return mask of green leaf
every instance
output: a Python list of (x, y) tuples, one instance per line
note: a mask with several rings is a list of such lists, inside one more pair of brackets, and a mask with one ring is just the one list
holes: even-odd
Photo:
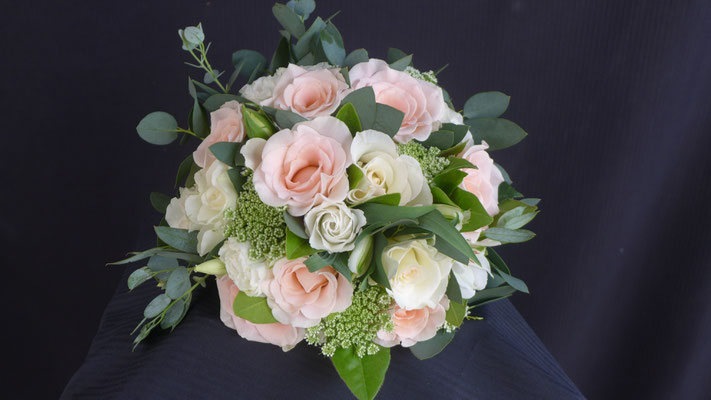
[(490, 92), (485, 92), (476, 94), (467, 100), (464, 106), (463, 115), (468, 118), (496, 118), (503, 114), (509, 106), (510, 96), (497, 91)]
[(433, 338), (428, 340), (417, 343), (410, 348), (411, 351), (418, 359), (423, 360), (433, 357), (442, 351), (450, 343), (454, 336), (455, 332), (447, 332), (441, 329)]
[(449, 148), (441, 151), (438, 155), (440, 157), (456, 156), (458, 154), (466, 147), (466, 142), (462, 142)]
[[(364, 178), (364, 174), (361, 168), (356, 165), (357, 164), (353, 164), (348, 167), (347, 172), (349, 183), (349, 189), (352, 190), (357, 187), (360, 181)], [(398, 201), (399, 204), (399, 198)]]
[(446, 294), (450, 301), (455, 302), (462, 302), (461, 290), (455, 275), (454, 276), (454, 272), (450, 272), (447, 289), (446, 290)]
[(278, 110), (275, 114), (275, 119), (278, 126), (282, 129), (290, 129), (296, 124), (300, 122), (306, 121), (307, 119), (298, 114), (288, 111), (282, 110)]
[(217, 142), (209, 147), (210, 150), (217, 159), (231, 167), (242, 166), (244, 165), (244, 158), (240, 152), (243, 143), (229, 142)]
[(483, 232), (485, 236), (490, 239), (496, 240), (503, 243), (518, 243), (523, 242), (532, 239), (536, 234), (528, 230), (520, 229), (515, 230), (495, 227), (492, 227)]
[(290, 8), (297, 14), (301, 16), (305, 21), (315, 9), (316, 5), (314, 0), (289, 0), (286, 5)]
[(273, 14), (278, 21), (285, 29), (285, 30), (298, 39), (304, 34), (306, 29), (302, 20), (291, 8), (283, 4), (275, 3), (272, 9)]
[(148, 267), (143, 267), (134, 271), (128, 278), (127, 283), (129, 290), (133, 290), (133, 289), (151, 278), (152, 276)]
[(427, 140), (419, 143), (428, 148), (435, 147), (441, 150), (449, 149), (455, 144), (454, 139), (454, 132), (447, 130), (440, 130), (431, 133)]
[(137, 131), (140, 137), (147, 142), (156, 145), (166, 145), (171, 143), (177, 138), (178, 134), (177, 132), (178, 126), (177, 122), (173, 116), (165, 112), (157, 111), (146, 115), (139, 123), (136, 128)]
[(497, 269), (505, 272), (510, 275), (510, 270), (504, 261), (496, 251), (492, 248), (487, 248), (487, 257), (493, 266)]
[(376, 204), (380, 204), (392, 206), (398, 206), (400, 202), (401, 198), (401, 193), (390, 193), (384, 195), (378, 196), (367, 200), (361, 204), (371, 203)]
[(496, 225), (498, 227), (510, 229), (518, 229), (522, 227), (532, 220), (537, 214), (535, 211), (529, 212), (526, 211), (530, 208), (521, 206), (510, 210), (501, 215), (498, 219)]
[(446, 172), (442, 172), (433, 178), (432, 184), (440, 188), (446, 193), (450, 194), (451, 199), (451, 194), (460, 184), (467, 175), (466, 172), (455, 169), (451, 169)]
[(171, 302), (171, 298), (164, 294), (161, 294), (156, 297), (148, 304), (144, 310), (144, 317), (149, 319), (157, 316), (162, 313), (165, 309)]
[(449, 308), (446, 313), (446, 321), (452, 325), (459, 327), (462, 323), (466, 315), (466, 306), (460, 302), (450, 301)]
[(234, 188), (237, 193), (241, 192), (243, 185), (247, 181), (247, 177), (242, 174), (240, 168), (232, 168), (227, 171), (227, 173)]
[(233, 305), (234, 314), (239, 317), (256, 324), (262, 324), (279, 323), (274, 317), (265, 297), (251, 297), (240, 290), (235, 298)]
[(172, 299), (177, 299), (181, 297), (185, 292), (189, 290), (191, 286), (190, 281), (190, 274), (187, 268), (179, 266), (172, 271), (168, 279), (165, 287), (166, 295)]
[(175, 327), (179, 322), (184, 313), (185, 309), (187, 305), (183, 299), (179, 299), (167, 310), (160, 324), (161, 329), (166, 329)]
[(363, 131), (361, 123), (356, 110), (352, 103), (343, 104), (336, 115), (336, 118), (340, 120), (346, 124), (353, 135), (358, 132)]
[(390, 68), (394, 69), (395, 70), (401, 71), (405, 70), (406, 67), (411, 65), (412, 63), (412, 54), (410, 54), (395, 61), (389, 64)]
[(136, 252), (128, 253), (132, 255), (125, 259), (118, 261), (105, 264), (107, 265), (122, 265), (138, 261), (143, 259), (148, 258), (164, 250), (163, 248), (157, 247), (140, 252)]
[(529, 290), (526, 284), (521, 280), (512, 276), (507, 273), (497, 269), (497, 272), (504, 280), (507, 283), (512, 287), (517, 290), (525, 293), (529, 293)]
[(170, 246), (178, 250), (186, 253), (197, 254), (197, 231), (189, 232), (184, 229), (179, 229), (162, 226), (156, 226), (154, 229), (158, 237)]
[(299, 217), (295, 217), (290, 214), (284, 209), (283, 216), (287, 226), (292, 233), (301, 238), (306, 239), (310, 239), (306, 232), (304, 226), (303, 218)]
[(443, 204), (458, 207), (458, 205), (451, 200), (443, 190), (436, 186), (432, 186), (431, 191), (433, 198), (433, 203), (438, 204)]
[(338, 66), (343, 65), (346, 54), (344, 47), (343, 40), (335, 25), (328, 23), (325, 29), (320, 32), (320, 39), (324, 54), (331, 65)]
[(441, 129), (450, 131), (454, 133), (454, 143), (456, 144), (462, 141), (466, 135), (470, 127), (466, 125), (462, 125), (451, 123), (443, 123)]
[(156, 192), (151, 192), (149, 197), (151, 203), (155, 210), (159, 212), (164, 214), (166, 211), (166, 209), (171, 200), (171, 197), (162, 193)]
[(195, 99), (191, 115), (191, 124), (192, 130), (196, 133), (198, 137), (203, 138), (207, 137), (210, 132), (209, 122), (209, 118), (206, 111), (203, 106), (202, 107), (197, 99)]
[(275, 72), (278, 68), (283, 67), (287, 67), (290, 61), (291, 57), (290, 42), (285, 38), (281, 38), (277, 47), (272, 57), (269, 67), (270, 71)]
[(444, 253), (453, 258), (467, 265), (470, 259), (475, 258), (473, 251), (466, 240), (456, 228), (437, 210), (434, 210), (418, 218), (419, 223), (419, 227), (431, 232), (436, 236), (435, 246), (441, 251), (442, 240), (456, 250), (461, 254)]
[(515, 288), (506, 285), (493, 288), (488, 288), (483, 290), (477, 291), (473, 298), (468, 300), (468, 304), (472, 307), (482, 306), (482, 305), (511, 296), (516, 290)]
[(395, 48), (389, 48), (387, 52), (387, 60), (388, 64), (391, 64), (405, 57), (407, 57), (407, 54), (403, 51), (399, 49)]
[(245, 103), (250, 101), (238, 95), (220, 93), (209, 96), (203, 104), (203, 107), (209, 112), (215, 111), (221, 107), (228, 101), (237, 101), (241, 103)]
[(360, 400), (370, 400), (374, 399), (383, 383), (390, 361), (390, 349), (381, 347), (379, 351), (372, 355), (366, 355), (361, 358), (356, 354), (353, 348), (338, 348), (331, 359), (342, 380), (345, 382), (353, 394)]
[(185, 180), (194, 164), (193, 154), (190, 154), (179, 164), (177, 175), (176, 173), (175, 186), (176, 188)]
[(488, 225), (493, 222), (493, 218), (491, 217), (475, 195), (465, 190), (456, 187), (452, 192), (450, 196), (453, 202), (457, 204), (462, 210), (468, 210), (470, 214), (468, 219), (464, 221), (461, 230), (463, 232), (471, 232)]
[(147, 266), (150, 270), (155, 272), (174, 269), (178, 267), (178, 261), (174, 258), (163, 256), (158, 254), (153, 256), (149, 259)]
[(312, 39), (318, 36), (322, 30), (326, 28), (326, 23), (319, 17), (317, 17), (309, 28), (298, 40), (293, 48), (295, 57), (298, 59), (301, 59), (309, 53), (310, 48)]
[(508, 199), (514, 199), (523, 197), (523, 195), (514, 188), (510, 184), (506, 182), (502, 182), (498, 188), (498, 198), (499, 202)]
[(536, 206), (540, 203), (541, 199), (539, 198), (524, 198), (526, 199), (522, 199), (519, 201), (530, 206)]
[(286, 237), (286, 255), (287, 259), (291, 260), (311, 255), (319, 251), (310, 247), (308, 240), (300, 237), (287, 228)]
[(236, 51), (232, 55), (232, 62), (235, 68), (240, 68), (238, 75), (242, 76), (248, 79), (248, 84), (257, 76), (263, 72), (267, 64), (266, 59), (263, 55), (258, 52), (253, 50), (244, 49)]
[(352, 274), (348, 266), (348, 253), (338, 253), (320, 252), (310, 256), (310, 257), (303, 262), (311, 272), (315, 272), (325, 267), (330, 266), (332, 267), (351, 282), (351, 276)]
[(448, 157), (449, 163), (438, 175), (443, 175), (455, 170), (468, 169), (476, 169), (477, 167), (467, 160), (457, 157)]
[(355, 109), (360, 121), (362, 130), (371, 129), (374, 125), (376, 114), (376, 106), (375, 95), (372, 87), (368, 86), (356, 90), (350, 93), (342, 100), (341, 105), (351, 103)]
[(513, 146), (525, 138), (527, 134), (523, 129), (513, 122), (502, 118), (478, 118), (466, 120), (466, 124), (470, 126), (470, 131), (476, 144), (486, 140), (490, 150), (498, 150)]
[(350, 68), (359, 63), (363, 62), (367, 62), (369, 59), (368, 53), (365, 49), (361, 48), (355, 50), (348, 54), (344, 61), (344, 65)]
[(364, 212), (368, 225), (378, 225), (383, 226), (396, 221), (408, 219), (416, 219), (436, 209), (434, 206), (406, 207), (405, 206), (387, 205), (369, 202), (356, 206)]
[(391, 137), (395, 136), (400, 129), (404, 116), (403, 112), (393, 107), (386, 105), (387, 104), (376, 103), (375, 108), (375, 119), (371, 129), (385, 133)]

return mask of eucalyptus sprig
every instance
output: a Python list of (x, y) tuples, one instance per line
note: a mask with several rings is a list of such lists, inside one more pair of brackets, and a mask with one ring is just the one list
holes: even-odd
[(211, 43), (205, 44), (204, 42), (205, 36), (200, 22), (197, 26), (190, 26), (178, 31), (179, 36), (183, 43), (182, 49), (191, 54), (198, 64), (186, 62), (187, 65), (204, 70), (205, 74), (203, 80), (205, 84), (215, 83), (225, 94), (230, 91), (219, 81), (219, 77), (225, 72), (213, 69), (207, 58), (207, 54), (209, 50)]

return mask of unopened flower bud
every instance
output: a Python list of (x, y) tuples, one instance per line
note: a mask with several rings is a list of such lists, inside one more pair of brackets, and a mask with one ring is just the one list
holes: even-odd
[(220, 276), (227, 273), (226, 268), (224, 263), (218, 259), (214, 259), (207, 261), (200, 264), (195, 267), (195, 272), (204, 273), (204, 274)]

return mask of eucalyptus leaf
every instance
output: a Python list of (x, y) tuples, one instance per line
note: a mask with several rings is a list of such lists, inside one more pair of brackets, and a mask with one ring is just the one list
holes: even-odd
[(190, 274), (187, 268), (180, 266), (172, 271), (168, 279), (165, 287), (166, 295), (172, 299), (177, 299), (183, 296), (183, 294), (191, 288), (190, 279)]
[(140, 137), (147, 142), (156, 145), (166, 145), (171, 143), (178, 137), (178, 126), (177, 122), (173, 116), (165, 112), (157, 111), (148, 114), (140, 121), (136, 128), (137, 131)]
[(236, 316), (256, 324), (262, 324), (279, 323), (274, 317), (270, 308), (267, 303), (266, 297), (250, 297), (242, 291), (239, 291), (233, 303), (233, 311)]
[(496, 118), (503, 114), (509, 106), (510, 96), (497, 91), (490, 92), (485, 92), (476, 94), (467, 100), (464, 106), (463, 115), (468, 118)]
[(164, 250), (163, 248), (158, 247), (150, 249), (140, 252), (136, 252), (128, 253), (132, 255), (119, 261), (108, 263), (106, 265), (122, 265), (142, 260), (150, 257)]
[(247, 180), (247, 177), (241, 173), (241, 168), (230, 168), (227, 172), (229, 178), (234, 188), (237, 193), (241, 192), (244, 184)]
[(387, 52), (387, 61), (390, 65), (391, 64), (405, 57), (407, 57), (407, 54), (403, 51), (399, 49), (395, 48), (389, 48)]
[(273, 14), (278, 21), (285, 29), (285, 30), (298, 39), (304, 34), (306, 30), (302, 18), (291, 8), (284, 4), (276, 3), (272, 9)]
[(372, 87), (368, 86), (356, 90), (350, 93), (342, 100), (341, 105), (351, 103), (355, 109), (361, 124), (362, 130), (371, 129), (374, 124), (376, 116), (376, 107), (375, 94)]
[(454, 139), (454, 132), (447, 130), (437, 130), (439, 131), (432, 132), (428, 138), (424, 141), (419, 143), (428, 148), (435, 147), (441, 150), (445, 150), (452, 147), (455, 144)]
[(178, 171), (176, 175), (175, 183), (174, 188), (180, 186), (181, 182), (184, 182), (194, 163), (193, 155), (190, 154), (181, 162), (178, 168)]
[(444, 330), (440, 330), (433, 338), (425, 341), (418, 342), (410, 348), (411, 351), (418, 359), (423, 360), (433, 357), (438, 354), (450, 343), (454, 336), (455, 332), (447, 332)]
[(167, 310), (159, 326), (163, 329), (173, 328), (177, 325), (181, 318), (184, 312), (184, 308), (186, 307), (186, 303), (183, 299), (179, 299)]
[(231, 142), (217, 142), (209, 147), (210, 150), (217, 159), (231, 167), (242, 166), (244, 165), (244, 159), (240, 151), (243, 143)]
[(171, 299), (165, 294), (161, 294), (156, 297), (148, 304), (144, 310), (144, 317), (149, 319), (157, 316), (163, 312), (167, 306), (171, 303)]
[(177, 250), (187, 253), (196, 254), (197, 252), (197, 231), (189, 232), (187, 230), (161, 226), (156, 226), (154, 229), (158, 237), (166, 243)]
[(294, 54), (297, 59), (302, 59), (309, 52), (311, 44), (312, 39), (318, 36), (322, 30), (326, 28), (326, 23), (319, 17), (317, 17), (309, 28), (297, 41), (293, 48)]
[(339, 66), (343, 65), (346, 54), (344, 47), (343, 40), (340, 34), (333, 23), (329, 23), (324, 30), (320, 31), (320, 39), (322, 48), (325, 56), (330, 64), (335, 66)]
[(490, 150), (500, 150), (515, 145), (524, 139), (528, 135), (523, 129), (513, 122), (502, 118), (478, 118), (465, 121), (470, 127), (470, 131), (476, 144), (486, 140)]
[(157, 254), (150, 258), (147, 265), (150, 270), (155, 272), (174, 269), (179, 266), (178, 262), (175, 258), (171, 258)]
[(130, 291), (136, 287), (150, 279), (152, 276), (148, 267), (143, 267), (136, 270), (128, 276), (127, 285)]
[(208, 114), (204, 107), (199, 103), (198, 99), (195, 99), (191, 115), (191, 122), (192, 130), (196, 133), (198, 137), (203, 138), (207, 137), (210, 133), (209, 118)]
[(214, 94), (207, 98), (207, 100), (203, 103), (203, 107), (209, 112), (214, 112), (227, 102), (230, 101), (237, 101), (241, 103), (245, 103), (249, 101), (243, 97), (238, 95), (230, 94), (226, 94), (221, 93), (217, 94)]
[(412, 64), (412, 59), (413, 55), (411, 54), (410, 54), (395, 61), (389, 64), (390, 68), (394, 69), (395, 70), (401, 71), (406, 70), (404, 69)]
[(499, 186), (498, 191), (498, 198), (499, 202), (508, 199), (514, 199), (523, 197), (523, 195), (514, 188), (510, 184), (506, 182), (502, 182)]
[(367, 62), (369, 59), (368, 53), (365, 49), (361, 48), (355, 50), (348, 54), (344, 61), (344, 65), (351, 68), (357, 64), (363, 62)]
[(297, 123), (306, 121), (307, 119), (296, 113), (288, 111), (282, 110), (278, 110), (275, 114), (275, 119), (278, 126), (282, 129), (290, 129)]
[(151, 192), (149, 197), (151, 204), (155, 210), (159, 212), (164, 214), (166, 211), (166, 209), (171, 200), (171, 197), (162, 193), (156, 192)]
[(290, 0), (285, 4), (304, 19), (302, 20), (306, 20), (315, 9), (316, 5), (314, 0)]
[(284, 210), (283, 215), (286, 224), (290, 231), (299, 237), (305, 239), (310, 239), (306, 232), (304, 226), (303, 218), (299, 217), (295, 217), (288, 213), (288, 211)]
[(283, 67), (287, 67), (290, 61), (291, 57), (291, 52), (290, 45), (289, 41), (285, 38), (281, 38), (277, 47), (272, 57), (269, 67), (270, 71), (275, 72), (278, 68)]
[(263, 72), (267, 65), (266, 58), (260, 53), (256, 51), (247, 49), (235, 51), (232, 55), (232, 62), (235, 67), (241, 65), (240, 71), (238, 75), (248, 78), (248, 84), (259, 74)]
[(363, 130), (356, 110), (352, 103), (346, 103), (339, 109), (335, 117), (340, 120), (346, 124), (353, 135)]
[(404, 118), (404, 113), (396, 108), (380, 103), (376, 103), (375, 108), (375, 119), (371, 129), (385, 133), (391, 137), (395, 136), (398, 132)]
[(506, 285), (493, 288), (488, 288), (483, 290), (477, 291), (475, 295), (470, 299), (468, 301), (469, 306), (474, 307), (481, 306), (490, 302), (506, 298), (512, 295), (517, 290), (510, 286)]
[(490, 239), (496, 240), (503, 243), (518, 243), (527, 241), (532, 239), (536, 234), (528, 230), (520, 229), (515, 230), (495, 227), (492, 227), (483, 232), (485, 236)]
[(517, 207), (513, 209), (506, 212), (498, 218), (496, 225), (498, 227), (510, 229), (518, 229), (522, 227), (532, 220), (538, 214), (535, 211), (531, 212), (527, 212), (528, 207)]
[(331, 359), (340, 376), (355, 396), (360, 400), (370, 400), (374, 399), (383, 383), (391, 358), (390, 353), (390, 349), (381, 347), (378, 352), (372, 355), (367, 354), (359, 358), (354, 349), (352, 348), (338, 348), (335, 352)]

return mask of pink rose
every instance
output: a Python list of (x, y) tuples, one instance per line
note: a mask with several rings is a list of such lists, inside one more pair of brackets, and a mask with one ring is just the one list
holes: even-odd
[(233, 302), (239, 291), (237, 287), (227, 274), (217, 279), (217, 286), (220, 299), (220, 317), (223, 323), (228, 327), (236, 330), (239, 335), (245, 339), (258, 342), (273, 344), (282, 347), (283, 351), (288, 351), (301, 341), (304, 337), (304, 329), (278, 323), (266, 324), (255, 324), (236, 316), (233, 311)]
[(485, 150), (489, 148), (485, 141), (478, 145), (474, 145), (465, 150), (460, 156), (475, 165), (478, 169), (463, 169), (467, 174), (460, 186), (463, 189), (468, 191), (476, 196), (488, 213), (492, 216), (496, 215), (499, 211), (498, 204), (498, 187), (504, 180), (503, 176), (500, 170), (495, 166), (493, 161)]
[(326, 116), (332, 114), (340, 104), (342, 100), (349, 91), (348, 85), (338, 68), (325, 68), (326, 64), (320, 65), (321, 69), (305, 67), (290, 64), (279, 78), (275, 85), (272, 97), (263, 101), (261, 105), (267, 105), (284, 110), (289, 110), (299, 114), (308, 119), (312, 119), (319, 116)]
[(440, 302), (435, 308), (425, 307), (420, 309), (406, 310), (401, 308), (395, 304), (389, 311), (395, 326), (392, 332), (379, 331), (374, 341), (379, 344), (386, 347), (392, 347), (398, 344), (404, 347), (410, 347), (418, 342), (427, 340), (433, 338), (439, 328), (445, 321), (446, 315), (446, 311), (449, 307), (449, 300), (445, 295)]
[(293, 260), (281, 259), (274, 264), (273, 271), (274, 277), (262, 283), (262, 289), (267, 296), (267, 301), (275, 318), (282, 323), (304, 328), (317, 325), (323, 317), (336, 312), (342, 312), (350, 306), (353, 291), (353, 287), (350, 282), (331, 267), (325, 267), (315, 272), (310, 272), (303, 262), (305, 258)]
[(343, 201), (349, 189), (349, 185), (346, 172), (347, 167), (352, 164), (350, 150), (352, 138), (347, 126), (335, 117), (325, 116), (297, 124), (291, 129), (281, 130), (266, 140), (257, 138), (251, 139), (242, 147), (241, 152), (245, 158), (246, 166), (254, 171), (253, 180), (255, 188), (261, 200), (268, 205), (278, 207), (286, 205), (290, 214), (299, 217), (326, 199), (334, 201)]
[(372, 87), (375, 93), (376, 101), (390, 106), (402, 111), (405, 115), (400, 129), (393, 139), (404, 144), (412, 139), (423, 141), (427, 139), (433, 130), (433, 126), (442, 116), (446, 108), (441, 88), (429, 82), (416, 79), (404, 72), (392, 69), (383, 60), (371, 59), (367, 62), (359, 63), (352, 68), (349, 74), (352, 88), (357, 89), (368, 86)]
[(240, 105), (237, 101), (228, 101), (222, 105), (219, 109), (211, 113), (211, 132), (200, 144), (193, 154), (194, 161), (200, 168), (208, 168), (215, 158), (209, 148), (212, 145), (219, 142), (241, 142), (245, 137), (245, 132)]

